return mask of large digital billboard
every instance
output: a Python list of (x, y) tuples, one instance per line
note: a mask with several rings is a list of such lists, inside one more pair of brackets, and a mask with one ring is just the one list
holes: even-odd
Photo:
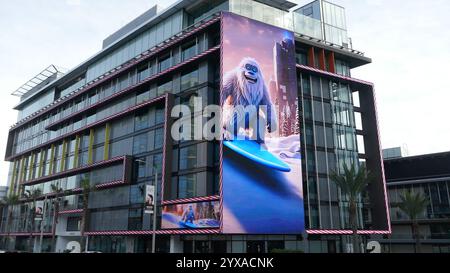
[(222, 23), (222, 82), (220, 100), (222, 111), (222, 222), (222, 232), (226, 234), (301, 234), (304, 230), (304, 214), (302, 182), (300, 132), (298, 106), (294, 34), (289, 31), (229, 13), (224, 13)]
[(209, 228), (219, 228), (220, 224), (220, 217), (219, 202), (215, 201), (210, 202), (192, 203), (169, 205), (163, 207), (162, 216), (162, 229), (186, 229)]

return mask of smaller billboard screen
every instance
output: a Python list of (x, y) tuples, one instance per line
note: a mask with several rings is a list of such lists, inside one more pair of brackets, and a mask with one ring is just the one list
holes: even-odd
[(189, 203), (164, 206), (162, 214), (162, 229), (186, 229), (209, 228), (220, 228), (220, 209), (218, 201), (211, 201), (213, 202)]
[(146, 185), (145, 204), (145, 213), (148, 214), (153, 214), (154, 212), (155, 203), (154, 201), (155, 191), (155, 187), (152, 185)]
[(44, 201), (38, 201), (36, 202), (35, 211), (35, 220), (42, 220), (43, 218), (43, 213)]

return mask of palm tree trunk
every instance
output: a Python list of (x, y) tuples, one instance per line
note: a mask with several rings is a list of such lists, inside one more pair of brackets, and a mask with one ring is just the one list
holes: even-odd
[(32, 242), (33, 238), (32, 233), (34, 232), (35, 226), (36, 208), (36, 201), (34, 200), (33, 199), (34, 207), (31, 211), (31, 230), (29, 240), (29, 250), (32, 254), (33, 250), (33, 244)]
[(9, 249), (9, 245), (11, 237), (10, 235), (13, 212), (13, 209), (11, 204), (8, 209), (7, 230), (6, 228), (7, 237), (6, 235), (5, 238), (5, 244), (7, 248), (8, 251)]
[(415, 220), (414, 219), (412, 226), (413, 235), (415, 240), (415, 249), (416, 253), (421, 253), (421, 243), (420, 232), (420, 228), (418, 222)]
[(357, 228), (357, 216), (356, 218), (357, 213), (356, 202), (352, 200), (349, 205), (349, 220), (353, 234), (352, 235), (353, 247), (354, 253), (359, 253), (358, 241)]
[(52, 247), (52, 252), (55, 253), (56, 251), (56, 241), (55, 243), (56, 235), (56, 227), (58, 222), (59, 214), (59, 195), (57, 195), (54, 207), (54, 217), (53, 224), (52, 241), (51, 245)]
[(81, 232), (80, 230), (81, 236), (81, 241), (80, 243), (82, 253), (84, 250), (85, 252), (86, 245), (87, 241), (86, 243), (85, 233), (87, 225), (88, 217), (88, 200), (89, 194), (84, 190), (85, 193), (83, 195), (83, 209), (81, 227)]

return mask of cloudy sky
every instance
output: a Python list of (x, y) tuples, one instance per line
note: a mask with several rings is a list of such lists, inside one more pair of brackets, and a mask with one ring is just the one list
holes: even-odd
[[(384, 148), (399, 146), (407, 146), (410, 155), (438, 152), (450, 150), (450, 129), (445, 118), (450, 116), (450, 107), (446, 106), (450, 96), (446, 81), (450, 74), (445, 68), (450, 64), (450, 21), (448, 17), (450, 13), (450, 0), (411, 0), (407, 1), (393, 0), (333, 0), (331, 1), (346, 7), (349, 35), (353, 40), (353, 46), (373, 59), (373, 64), (352, 71), (354, 77), (371, 81), (376, 84), (382, 143)], [(54, 64), (69, 69), (85, 60), (100, 50), (102, 41), (107, 36), (155, 4), (165, 7), (175, 2), (175, 0), (27, 0), (8, 1), (0, 0), (0, 107), (1, 111), (0, 126), (0, 159), (4, 156), (8, 129), (16, 121), (17, 113), (10, 109), (18, 103), (18, 99), (9, 94), (50, 64)], [(0, 161), (0, 185), (7, 184), (8, 163)], [(296, 0), (302, 4), (310, 1)]]

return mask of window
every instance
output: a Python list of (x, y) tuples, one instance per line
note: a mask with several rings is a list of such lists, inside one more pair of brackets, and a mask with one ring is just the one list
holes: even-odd
[(134, 137), (133, 146), (133, 154), (138, 154), (148, 152), (148, 137), (149, 139), (148, 133), (145, 133)]
[(321, 90), (320, 78), (312, 76), (312, 85), (313, 93), (315, 97), (322, 97)]
[(135, 173), (137, 178), (141, 178), (146, 177), (146, 173), (147, 169), (150, 164), (150, 162), (148, 162), (147, 158), (143, 157), (141, 158), (136, 159), (135, 168)]
[(162, 148), (164, 139), (163, 135), (163, 129), (158, 129), (156, 130), (155, 131), (155, 142), (154, 149), (157, 149)]
[(148, 63), (142, 66), (138, 69), (138, 80), (139, 82), (143, 80), (148, 77), (149, 77), (150, 72), (149, 65)]
[(70, 232), (79, 231), (80, 231), (81, 227), (81, 217), (68, 217), (67, 222), (67, 226), (66, 231)]
[(199, 74), (197, 68), (196, 70), (185, 73), (181, 75), (181, 89), (182, 91), (192, 87), (198, 84), (199, 80)]
[(150, 94), (149, 90), (145, 90), (145, 91), (138, 93), (136, 99), (136, 103), (137, 105), (145, 101), (148, 101), (150, 98)]
[[(128, 73), (124, 75), (119, 78), (119, 89), (122, 90), (128, 87), (129, 85)], [(117, 91), (119, 91), (118, 89)]]
[(311, 85), (310, 80), (308, 75), (302, 75), (302, 89), (304, 94), (306, 94), (310, 95), (311, 93)]
[(182, 47), (182, 61), (185, 61), (195, 56), (196, 54), (196, 42), (194, 41), (191, 42), (183, 46)]
[(165, 93), (171, 93), (172, 91), (172, 82), (170, 79), (170, 81), (163, 83), (159, 85), (158, 86), (157, 92), (158, 96), (163, 95)]
[(169, 54), (165, 56), (160, 58), (159, 61), (159, 67), (158, 65), (159, 70), (157, 71), (161, 72), (168, 69), (171, 65), (171, 61), (170, 54)]
[(309, 7), (308, 7), (304, 9), (303, 9), (302, 13), (303, 11), (303, 15), (307, 16), (312, 17), (313, 13), (313, 7), (311, 6)]
[(143, 204), (144, 202), (144, 194), (145, 186), (144, 184), (140, 184), (138, 185), (134, 185), (130, 187), (130, 204)]
[(129, 212), (128, 230), (141, 230), (142, 228), (142, 217), (143, 213), (142, 209), (130, 209)]
[(195, 188), (195, 175), (188, 175), (184, 176), (180, 176), (179, 178), (178, 187), (178, 197), (179, 199), (196, 197), (195, 196), (196, 191)]
[(306, 51), (302, 49), (296, 52), (296, 62), (301, 65), (307, 66), (308, 64), (308, 60)]
[(137, 113), (135, 119), (135, 131), (137, 131), (145, 129), (149, 127), (149, 119), (148, 112), (143, 112), (141, 113)]
[(346, 62), (338, 59), (336, 59), (336, 73), (345, 76), (350, 77), (350, 68)]
[(187, 147), (183, 148), (180, 149), (180, 161), (179, 159), (180, 170), (182, 170), (194, 168), (197, 166), (197, 145)]
[[(153, 160), (155, 166), (158, 173), (159, 175), (162, 171), (162, 154), (156, 154), (158, 155), (154, 155)], [(153, 174), (153, 169), (152, 172)]]
[(156, 109), (156, 124), (160, 124), (164, 122), (165, 120), (165, 109), (163, 108), (158, 108), (160, 109)]

